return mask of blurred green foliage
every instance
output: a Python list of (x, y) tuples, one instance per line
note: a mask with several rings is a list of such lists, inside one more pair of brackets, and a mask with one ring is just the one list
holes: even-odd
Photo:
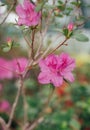
[[(36, 76), (34, 70), (31, 72), (32, 76), (32, 78), (28, 77), (30, 78), (26, 79), (24, 83), (25, 87), (25, 91), (26, 99), (28, 107), (27, 111), (28, 115), (28, 121), (32, 123), (34, 122), (43, 111), (44, 109), (44, 119), (42, 123), (38, 124), (35, 130), (79, 130), (86, 130), (86, 128), (90, 128), (90, 87), (90, 83), (88, 79), (89, 71), (88, 72), (89, 67), (88, 64), (86, 64), (81, 68), (77, 68), (76, 69), (77, 81), (71, 85), (66, 86), (64, 89), (64, 93), (58, 93), (59, 90), (60, 92), (60, 88), (55, 90), (54, 89), (54, 93), (50, 101), (49, 106), (46, 107), (46, 102), (52, 90), (52, 88), (48, 85), (40, 86), (37, 81), (37, 76), (38, 72), (37, 70)], [(2, 96), (6, 99), (12, 104), (14, 100), (17, 89), (16, 84), (17, 86), (17, 80), (13, 79), (15, 80), (6, 81), (2, 81), (2, 83), (4, 87)], [(23, 121), (23, 111), (24, 113), (23, 106), (23, 100), (21, 95), (15, 114), (14, 119), (14, 124), (18, 124), (18, 125), (14, 125), (18, 127), (20, 123), (24, 122)], [(80, 79), (81, 74), (82, 75), (82, 73), (85, 78), (85, 80)], [(3, 118), (2, 112), (0, 116), (2, 116)], [(16, 127), (15, 128), (15, 130), (18, 130)], [(78, 69), (79, 69), (79, 75), (78, 73)], [(14, 127), (13, 123), (12, 126)]]

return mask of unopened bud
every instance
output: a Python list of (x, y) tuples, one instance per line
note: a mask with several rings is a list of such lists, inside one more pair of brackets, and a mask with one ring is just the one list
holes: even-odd
[(7, 39), (7, 42), (8, 46), (11, 46), (12, 42), (12, 40), (9, 36)]
[(67, 25), (69, 26), (67, 27), (69, 31), (72, 31), (74, 27), (74, 25), (75, 24), (71, 23)]

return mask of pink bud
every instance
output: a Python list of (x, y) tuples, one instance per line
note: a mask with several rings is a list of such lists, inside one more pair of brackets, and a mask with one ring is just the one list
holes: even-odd
[(73, 23), (69, 23), (67, 28), (68, 28), (69, 31), (72, 31), (74, 27), (74, 24)]
[(9, 36), (7, 39), (7, 43), (10, 47), (12, 43), (12, 40)]
[(7, 37), (7, 42), (10, 43), (12, 42), (12, 39), (9, 37)]

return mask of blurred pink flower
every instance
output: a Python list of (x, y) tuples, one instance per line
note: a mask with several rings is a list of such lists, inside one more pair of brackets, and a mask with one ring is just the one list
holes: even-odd
[(39, 62), (39, 64), (41, 71), (38, 77), (39, 82), (43, 84), (46, 84), (51, 83), (56, 87), (60, 87), (63, 83), (63, 79), (70, 80), (68, 81), (73, 82), (74, 80), (74, 78), (71, 72), (74, 68), (75, 66), (75, 60), (71, 58), (68, 54), (62, 53), (60, 56), (56, 55), (52, 54), (54, 55), (50, 55), (44, 59)]
[(69, 23), (67, 28), (68, 28), (69, 31), (72, 31), (74, 27), (74, 24), (73, 23)]
[(5, 58), (0, 58), (0, 80), (7, 79), (11, 79), (13, 76), (11, 68), (11, 63), (7, 60), (3, 59)]
[(23, 5), (19, 4), (20, 5), (17, 5), (16, 9), (16, 13), (17, 13), (19, 17), (18, 21), (18, 25), (34, 26), (37, 26), (35, 25), (39, 24), (40, 19), (41, 15), (41, 13), (40, 12), (36, 12), (35, 7), (36, 9), (36, 6), (28, 0), (24, 0)]
[(0, 112), (9, 112), (10, 110), (10, 105), (8, 101), (4, 100), (0, 101)]
[[(19, 59), (15, 59), (10, 62), (12, 62), (13, 70), (14, 72), (18, 74), (22, 74), (24, 71), (27, 65), (28, 61), (26, 58), (17, 58)], [(17, 76), (17, 75), (16, 74), (16, 76)]]

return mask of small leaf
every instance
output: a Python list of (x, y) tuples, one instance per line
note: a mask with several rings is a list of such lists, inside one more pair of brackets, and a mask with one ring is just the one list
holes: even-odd
[(43, 3), (40, 3), (40, 5), (39, 3), (35, 9), (37, 13), (38, 12), (42, 9)]
[(72, 119), (70, 122), (70, 126), (75, 129), (78, 130), (80, 130), (80, 126), (81, 127), (79, 122), (75, 119)]
[(41, 10), (47, 1), (48, 0), (44, 1), (41, 3), (40, 3), (37, 5), (35, 10), (38, 12)]
[(64, 30), (63, 28), (63, 33), (67, 38), (68, 34), (68, 29), (66, 28)]
[(62, 11), (66, 10), (65, 9), (65, 5), (60, 5), (56, 7)]
[(60, 0), (58, 2), (59, 4), (63, 4), (64, 3)]
[(89, 39), (86, 35), (82, 34), (74, 34), (74, 36), (73, 37), (77, 40), (83, 42), (88, 42), (89, 40)]
[(14, 42), (13, 47), (19, 47), (21, 45), (19, 43), (15, 43)]
[(11, 49), (12, 48), (8, 46), (3, 48), (3, 52), (9, 52)]
[(69, 2), (73, 5), (76, 5), (77, 7), (77, 2)]

